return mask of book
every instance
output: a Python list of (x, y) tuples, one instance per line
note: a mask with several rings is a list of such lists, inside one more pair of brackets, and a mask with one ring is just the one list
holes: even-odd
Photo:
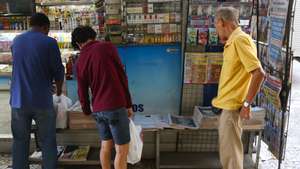
[(201, 45), (205, 46), (208, 42), (208, 29), (206, 28), (199, 28), (198, 31), (198, 44)]
[(195, 28), (188, 28), (188, 29), (187, 33), (188, 31), (187, 39), (187, 44), (196, 45), (197, 43), (197, 29)]
[(218, 35), (216, 31), (216, 28), (209, 28), (209, 44), (212, 45), (217, 45), (218, 43)]
[(63, 161), (86, 161), (87, 159), (90, 148), (90, 146), (78, 146), (71, 145), (67, 146), (61, 155), (59, 159)]

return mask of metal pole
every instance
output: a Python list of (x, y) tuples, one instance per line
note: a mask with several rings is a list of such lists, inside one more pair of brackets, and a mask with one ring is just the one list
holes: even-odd
[(285, 124), (285, 119), (287, 111), (288, 102), (290, 86), (289, 87), (290, 68), (291, 60), (290, 55), (291, 51), (290, 46), (290, 30), (291, 26), (292, 14), (294, 7), (294, 0), (290, 0), (289, 3), (288, 8), (288, 12), (287, 17), (285, 34), (286, 34), (286, 60), (286, 65), (284, 75), (283, 87), (280, 95), (281, 97), (282, 107), (281, 126), (280, 141), (279, 154), (278, 169), (281, 169), (281, 165), (283, 160), (284, 150), (283, 150), (286, 137)]
[(258, 140), (257, 150), (256, 154), (256, 158), (255, 169), (258, 169), (259, 165), (259, 161), (261, 148), (261, 143), (262, 135), (262, 131), (259, 131)]
[(159, 130), (155, 132), (156, 134), (156, 169), (160, 169), (160, 130)]

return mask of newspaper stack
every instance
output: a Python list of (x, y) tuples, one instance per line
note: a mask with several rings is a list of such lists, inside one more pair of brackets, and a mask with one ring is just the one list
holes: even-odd
[(265, 121), (265, 117), (266, 113), (265, 109), (260, 107), (255, 107), (251, 108), (252, 115), (250, 119), (245, 121), (243, 121), (243, 125), (254, 126), (259, 126), (257, 127), (264, 125)]
[(194, 116), (198, 116), (202, 117), (197, 119), (201, 119), (200, 123), (200, 127), (203, 129), (214, 129), (218, 128), (218, 122), (219, 116), (217, 115), (213, 112), (211, 107), (207, 107), (195, 106), (194, 111)]

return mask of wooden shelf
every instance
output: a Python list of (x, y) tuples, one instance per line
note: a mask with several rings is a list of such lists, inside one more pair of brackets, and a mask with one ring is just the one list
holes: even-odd
[[(208, 152), (198, 153), (177, 152), (176, 152), (163, 152), (161, 153), (160, 164), (160, 168), (164, 168), (181, 169), (188, 168), (209, 169), (220, 169), (222, 168), (219, 160), (219, 154), (217, 153), (212, 153)], [(247, 169), (253, 169), (254, 167), (254, 163), (250, 156), (251, 155), (245, 155), (244, 162), (244, 168)]]
[[(89, 152), (88, 154), (88, 158), (87, 161), (67, 161), (58, 159), (58, 165), (100, 165), (99, 156), (99, 152), (100, 148), (92, 147)], [(42, 162), (42, 160), (41, 159), (29, 158), (30, 163), (33, 164), (41, 164)]]

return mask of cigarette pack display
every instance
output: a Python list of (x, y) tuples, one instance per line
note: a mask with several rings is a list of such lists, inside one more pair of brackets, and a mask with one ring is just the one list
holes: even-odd
[(147, 27), (147, 33), (154, 34), (155, 32), (155, 25), (153, 24), (148, 24)]
[(162, 25), (160, 24), (156, 24), (155, 27), (155, 33), (157, 34), (161, 34), (162, 32)]
[[(168, 24), (162, 24), (161, 27), (161, 32), (165, 34), (166, 34), (171, 32), (170, 28), (171, 30), (170, 26), (172, 25)], [(175, 31), (176, 33), (176, 30)]]
[(119, 15), (121, 13), (120, 9), (120, 5), (118, 4), (115, 5), (115, 4), (111, 5), (106, 6), (106, 14), (111, 15)]

